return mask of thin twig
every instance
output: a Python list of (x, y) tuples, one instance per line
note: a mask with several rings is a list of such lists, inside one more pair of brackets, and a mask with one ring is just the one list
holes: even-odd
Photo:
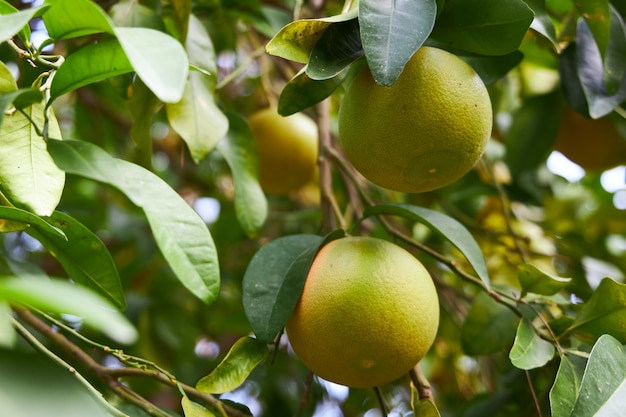
[(337, 228), (337, 221), (339, 221), (341, 227), (345, 229), (346, 225), (333, 193), (332, 186), (332, 168), (330, 160), (331, 143), (332, 139), (330, 131), (329, 112), (329, 99), (325, 99), (316, 106), (317, 112), (317, 120), (319, 140), (319, 154), (318, 161), (320, 180), (320, 200), (322, 219), (322, 233), (328, 233)]
[(525, 370), (526, 377), (528, 382), (529, 388), (539, 417), (542, 417), (542, 413), (538, 398), (535, 391), (530, 375), (530, 372), (527, 370)]
[(383, 416), (388, 416), (389, 412), (388, 408), (384, 399), (384, 397), (380, 388), (381, 387), (375, 386), (374, 389), (380, 408), (383, 414)]

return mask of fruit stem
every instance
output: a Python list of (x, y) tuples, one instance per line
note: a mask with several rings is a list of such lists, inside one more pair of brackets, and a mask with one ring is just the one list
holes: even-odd
[(428, 381), (420, 367), (418, 363), (409, 373), (412, 381), (418, 392), (419, 399), (427, 399), (434, 403), (435, 403), (432, 388), (429, 381)]
[(379, 403), (380, 408), (383, 414), (383, 416), (388, 416), (389, 412), (388, 408), (385, 402), (381, 389), (378, 386), (373, 388), (376, 394), (377, 399)]

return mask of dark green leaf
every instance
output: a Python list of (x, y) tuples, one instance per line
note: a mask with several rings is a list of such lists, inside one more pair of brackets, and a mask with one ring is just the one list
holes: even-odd
[(201, 300), (208, 304), (215, 300), (219, 291), (220, 274), (217, 255), (214, 242), (206, 225), (195, 211), (166, 183), (158, 177), (145, 169), (129, 162), (114, 158), (96, 146), (83, 141), (63, 141), (49, 140), (49, 149), (56, 163), (67, 172), (108, 184), (120, 190), (135, 204), (143, 209), (150, 224), (156, 242), (169, 265), (182, 284)]
[(91, 289), (111, 302), (120, 310), (124, 310), (126, 306), (124, 293), (116, 266), (104, 243), (93, 233), (78, 221), (67, 215), (57, 211), (48, 219), (53, 226), (63, 232), (66, 238), (58, 236), (58, 232), (51, 233), (46, 229), (28, 229), (27, 232), (41, 242), (48, 250), (62, 265), (73, 281)]
[(474, 238), (460, 222), (440, 212), (416, 206), (405, 204), (382, 204), (376, 206), (368, 207), (364, 212), (364, 217), (368, 217), (385, 214), (399, 216), (415, 221), (423, 223), (436, 233), (451, 242), (457, 249), (461, 251), (475, 270), (479, 277), (488, 288), (490, 284), (489, 277), (485, 261), (480, 248)]
[(505, 134), (506, 155), (505, 160), (511, 172), (514, 177), (526, 170), (534, 168), (545, 160), (550, 153), (559, 128), (562, 112), (562, 102), (557, 92), (545, 95), (532, 97), (525, 101), (521, 108), (513, 114), (513, 122)]
[(102, 332), (120, 343), (132, 343), (137, 338), (137, 332), (123, 314), (122, 314), (109, 303), (98, 295), (88, 290), (70, 283), (57, 280), (28, 279), (0, 277), (0, 300), (32, 307), (53, 313), (74, 315), (83, 319), (85, 324)]
[(187, 145), (194, 162), (199, 163), (217, 144), (228, 133), (229, 123), (227, 118), (218, 107), (214, 101), (212, 82), (205, 74), (198, 72), (191, 72), (186, 83), (182, 99), (176, 103), (168, 103), (166, 106), (168, 119), (172, 127), (183, 139)]
[(341, 84), (347, 78), (348, 70), (343, 71), (333, 78), (319, 81), (313, 80), (306, 74), (306, 66), (285, 85), (281, 93), (278, 104), (278, 113), (285, 117), (299, 112), (320, 102), (332, 94)]
[(477, 0), (469, 2), (465, 0), (446, 0), (444, 8), (438, 19), (432, 34), (433, 39), (446, 45), (450, 48), (483, 55), (504, 55), (515, 51), (519, 46), (534, 17), (532, 12), (522, 0)]
[(195, 387), (201, 392), (209, 394), (219, 394), (231, 391), (240, 386), (259, 363), (267, 357), (268, 351), (267, 346), (256, 339), (251, 337), (243, 337), (234, 344), (226, 356), (216, 368), (208, 375), (200, 379)]
[(461, 328), (461, 343), (464, 350), (467, 354), (472, 355), (492, 354), (509, 348), (513, 343), (516, 333), (516, 329), (519, 319), (511, 310), (494, 300), (482, 291), (475, 299)]
[[(65, 173), (57, 167), (48, 152), (45, 140), (40, 134), (44, 126), (44, 106), (38, 103), (23, 110), (26, 115), (19, 111), (5, 116), (0, 129), (0, 146), (2, 150), (0, 154), (0, 187), (3, 194), (15, 205), (42, 216), (49, 216), (58, 205), (62, 194), (65, 182)], [(48, 127), (50, 137), (60, 138), (60, 130), (52, 112)], [(31, 125), (31, 120), (37, 125), (39, 132)]]
[(245, 233), (250, 237), (256, 236), (265, 222), (268, 212), (268, 203), (258, 180), (258, 155), (254, 136), (245, 120), (236, 114), (230, 113), (229, 118), (230, 128), (226, 137), (218, 143), (217, 149), (224, 157), (231, 170), (235, 188), (235, 210), (237, 218)]
[(166, 34), (156, 30), (144, 28), (115, 28), (115, 34), (135, 71), (142, 80), (154, 93), (160, 100), (166, 103), (175, 103), (181, 100), (183, 95), (187, 78), (189, 65), (187, 55), (183, 47), (177, 40)]
[(501, 56), (459, 56), (464, 60), (475, 70), (486, 85), (490, 85), (505, 76), (508, 72), (519, 64), (523, 58), (523, 54), (517, 50), (509, 54)]
[(50, 93), (52, 99), (89, 84), (126, 73), (132, 72), (133, 68), (130, 63), (118, 41), (114, 40), (109, 40), (88, 45), (71, 54), (67, 58), (57, 71), (53, 79)]
[(609, 278), (604, 278), (586, 303), (569, 330), (577, 334), (594, 338), (599, 337), (604, 334), (609, 334), (615, 337), (622, 343), (626, 343), (626, 305), (626, 284), (620, 284)]
[(259, 341), (270, 344), (281, 330), (293, 311), (302, 290), (305, 276), (302, 280), (302, 286), (289, 286), (285, 289), (282, 288), (291, 283), (285, 281), (287, 272), (298, 256), (312, 249), (316, 251), (323, 239), (315, 235), (292, 235), (279, 238), (263, 246), (253, 257), (246, 270), (243, 280), (242, 298), (244, 309), (253, 330)]
[(108, 16), (95, 2), (87, 0), (46, 0), (45, 4), (51, 6), (42, 17), (47, 31), (51, 39), (58, 40), (72, 38), (99, 33), (113, 33), (113, 24)]
[(19, 11), (8, 4), (4, 3), (0, 3), (0, 44), (8, 40), (19, 33), (20, 39), (30, 41), (30, 29), (28, 25), (29, 21), (37, 14), (38, 14), (47, 8), (46, 6), (41, 6)]
[(162, 14), (165, 25), (170, 34), (181, 41), (187, 38), (192, 6), (192, 0), (177, 0), (179, 1), (168, 2), (163, 5)]
[(150, 166), (152, 154), (152, 143), (151, 128), (153, 124), (154, 115), (162, 108), (163, 104), (153, 93), (140, 79), (136, 79), (132, 85), (130, 98), (128, 102), (129, 112), (133, 122), (130, 130), (131, 136), (137, 145), (144, 157), (144, 166)]
[(326, 18), (318, 19), (308, 19), (292, 22), (284, 27), (270, 40), (266, 46), (266, 50), (268, 54), (279, 56), (286, 59), (302, 63), (307, 63), (311, 49), (320, 38), (324, 32), (332, 23), (343, 22), (353, 19), (357, 16), (357, 11), (355, 8), (353, 11), (343, 14)]
[(577, 356), (567, 357), (569, 356), (563, 356), (559, 367), (555, 381), (550, 391), (550, 395), (551, 417), (570, 417), (579, 392), (585, 364), (585, 360)]
[(518, 278), (524, 292), (528, 292), (543, 295), (554, 295), (567, 285), (572, 280), (569, 278), (564, 278), (548, 274), (542, 271), (532, 264), (523, 264), (518, 266)]
[(535, 331), (531, 323), (527, 318), (523, 317), (519, 324), (514, 342), (509, 354), (509, 357), (513, 365), (520, 369), (528, 370), (544, 366), (547, 362), (553, 358), (555, 351), (554, 345), (540, 338)]
[(559, 66), (559, 75), (564, 96), (568, 104), (579, 113), (589, 118), (589, 110), (586, 96), (581, 83), (579, 75), (577, 45), (571, 44), (561, 52), (558, 62)]
[(626, 348), (617, 340), (609, 335), (603, 335), (597, 341), (592, 350), (583, 376), (579, 393), (571, 417), (616, 417), (622, 415), (626, 407)]
[(546, 0), (523, 0), (532, 11), (534, 15), (534, 19), (529, 27), (542, 35), (542, 36), (550, 41), (555, 50), (557, 49), (557, 39), (554, 24), (549, 15), (546, 9)]
[(0, 206), (0, 219), (7, 219), (23, 223), (38, 229), (40, 232), (55, 236), (60, 239), (67, 241), (67, 237), (61, 228), (59, 228), (36, 215), (27, 211), (13, 207)]
[(310, 52), (306, 73), (312, 80), (326, 80), (334, 77), (341, 73), (345, 68), (364, 54), (360, 40), (359, 29), (359, 24), (357, 19), (353, 19), (348, 21), (331, 24), (325, 31)]
[(408, 61), (430, 35), (434, 25), (437, 12), (436, 0), (389, 1), (369, 0), (359, 0), (359, 18), (361, 38), (370, 70), (375, 81), (380, 85), (388, 86), (393, 84), (397, 79)]

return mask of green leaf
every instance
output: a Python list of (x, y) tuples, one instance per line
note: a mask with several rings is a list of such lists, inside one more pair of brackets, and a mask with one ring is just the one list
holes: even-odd
[(579, 392), (585, 364), (585, 360), (577, 356), (567, 357), (569, 356), (563, 356), (557, 373), (555, 381), (550, 391), (550, 404), (552, 417), (570, 417)]
[[(46, 144), (43, 138), (31, 124), (30, 119), (42, 130), (44, 125), (44, 106), (39, 103), (23, 110), (26, 116), (20, 112), (6, 115), (0, 128), (0, 149), (0, 187), (3, 194), (10, 200), (12, 204), (23, 208), (42, 216), (47, 216), (51, 214), (59, 203), (65, 183), (65, 173), (57, 167), (48, 152)], [(50, 136), (60, 138), (60, 132), (56, 119), (51, 111), (48, 130)]]
[(24, 279), (9, 277), (0, 277), (0, 300), (32, 307), (53, 313), (74, 315), (82, 318), (86, 325), (98, 330), (120, 343), (128, 344), (134, 342), (137, 337), (137, 331), (123, 315), (108, 302), (96, 294), (88, 290), (70, 283), (57, 280)]
[(126, 161), (112, 157), (101, 149), (90, 143), (79, 141), (63, 141), (49, 140), (49, 149), (56, 163), (66, 172), (78, 175), (113, 186), (125, 194), (134, 204), (143, 209), (150, 225), (156, 242), (169, 265), (182, 284), (201, 300), (208, 304), (215, 300), (219, 292), (220, 274), (217, 255), (214, 242), (206, 225), (195, 211), (187, 204), (185, 200), (160, 178), (141, 167)]
[[(189, 20), (189, 24), (187, 38), (185, 44), (190, 64), (202, 70), (210, 75), (213, 83), (217, 82), (217, 69), (215, 49), (208, 33), (200, 20), (192, 14)], [(214, 88), (214, 83), (211, 87)]]
[(88, 45), (69, 55), (56, 72), (51, 85), (51, 100), (88, 84), (89, 84), (126, 73), (133, 72), (133, 68), (130, 63), (118, 41), (114, 40), (109, 40)]
[(519, 318), (508, 308), (494, 300), (484, 292), (480, 292), (474, 301), (461, 328), (461, 343), (464, 350), (467, 354), (472, 355), (492, 354), (509, 348), (513, 343), (516, 333), (516, 329)]
[(331, 95), (343, 82), (349, 72), (345, 70), (341, 72), (335, 77), (324, 80), (312, 80), (306, 73), (306, 66), (287, 83), (280, 94), (277, 112), (283, 116), (288, 116), (299, 112), (320, 102)]
[(266, 46), (266, 53), (301, 63), (307, 63), (309, 58), (310, 51), (326, 30), (332, 23), (343, 22), (353, 19), (357, 16), (357, 10), (355, 9), (347, 13), (320, 19), (308, 19), (292, 22), (285, 26), (270, 40)]
[(236, 114), (230, 113), (229, 119), (230, 128), (226, 137), (219, 142), (217, 148), (224, 158), (229, 166), (234, 180), (235, 194), (234, 200), (236, 216), (245, 233), (250, 237), (255, 237), (261, 229), (267, 219), (268, 209), (268, 203), (258, 181), (258, 156), (255, 139), (251, 130), (245, 120)]
[(553, 358), (555, 351), (554, 345), (540, 338), (535, 331), (531, 323), (527, 318), (523, 317), (520, 321), (514, 343), (509, 353), (509, 357), (513, 365), (518, 368), (526, 370), (541, 367)]
[(527, 292), (543, 295), (553, 295), (557, 293), (571, 281), (571, 278), (564, 278), (548, 274), (531, 264), (523, 264), (518, 266), (518, 278), (524, 292), (529, 293)]
[(290, 235), (273, 240), (259, 249), (250, 262), (243, 278), (242, 299), (245, 313), (258, 340), (265, 343), (271, 343), (281, 330), (293, 311), (303, 287), (304, 279), (302, 281), (302, 286), (293, 286), (285, 278), (290, 267), (299, 255), (311, 249), (317, 249), (322, 242), (322, 238), (315, 235)]
[(126, 306), (124, 292), (116, 266), (107, 248), (99, 238), (87, 228), (79, 222), (66, 214), (56, 211), (49, 219), (50, 223), (62, 232), (66, 238), (58, 236), (58, 232), (52, 234), (46, 230), (28, 229), (27, 233), (40, 241), (61, 264), (72, 280), (81, 285), (91, 289), (111, 302), (120, 310), (124, 310)]
[(29, 21), (38, 14), (45, 10), (48, 7), (41, 6), (19, 11), (6, 3), (0, 3), (0, 44), (5, 42), (10, 39), (15, 35), (19, 33), (20, 38), (26, 41), (30, 41), (30, 30), (28, 26)]
[(18, 88), (17, 84), (14, 78), (12, 73), (6, 65), (0, 60), (0, 95), (2, 95), (16, 91)]
[[(562, 101), (558, 93), (550, 94), (532, 97), (526, 100), (522, 106), (513, 115), (513, 120), (505, 135), (505, 141), (506, 149), (505, 160), (514, 178), (524, 171), (535, 168), (545, 160), (552, 150), (559, 127), (563, 108)], [(518, 156), (524, 154), (524, 159)]]
[(17, 334), (13, 326), (12, 321), (12, 311), (8, 303), (0, 300), (0, 349), (12, 349), (17, 342)]
[(192, 5), (192, 0), (179, 0), (176, 1), (165, 3), (162, 8), (162, 14), (165, 25), (167, 28), (168, 32), (178, 39), (182, 40), (186, 39), (188, 32), (188, 27), (190, 20)]
[(626, 407), (626, 349), (621, 342), (609, 335), (603, 335), (597, 341), (592, 350), (582, 379), (580, 391), (572, 413), (570, 417), (609, 417), (622, 415)]
[(532, 12), (522, 0), (475, 0), (470, 2), (466, 0), (446, 0), (444, 8), (438, 19), (432, 34), (432, 39), (450, 48), (483, 55), (504, 55), (517, 50), (534, 17)]
[(361, 39), (370, 70), (374, 79), (379, 85), (390, 86), (397, 80), (407, 62), (422, 45), (433, 29), (437, 12), (436, 0), (389, 1), (369, 0), (359, 0), (359, 18)]
[(113, 24), (108, 16), (95, 2), (87, 0), (46, 0), (45, 4), (51, 6), (42, 17), (49, 36), (55, 40), (74, 38), (97, 33), (106, 33), (113, 34)]
[(181, 404), (185, 417), (216, 417), (211, 411), (199, 404), (190, 400), (187, 395), (183, 395), (181, 402)]
[(212, 83), (207, 76), (198, 72), (191, 72), (185, 86), (182, 100), (176, 103), (170, 103), (166, 104), (168, 119), (172, 127), (184, 140), (194, 161), (198, 163), (205, 157), (228, 132), (229, 123), (227, 118), (217, 106), (214, 100)]
[(590, 298), (585, 304), (568, 331), (580, 335), (595, 338), (597, 338), (604, 334), (609, 334), (615, 337), (622, 343), (626, 343), (626, 305), (626, 284), (620, 284), (609, 278), (604, 278), (594, 292)]
[(414, 416), (419, 417), (441, 417), (439, 412), (435, 404), (427, 398), (423, 398), (418, 401), (413, 406)]
[(155, 114), (162, 108), (163, 104), (153, 93), (140, 79), (136, 79), (131, 88), (131, 94), (128, 102), (129, 112), (133, 122), (130, 130), (131, 136), (143, 155), (144, 165), (149, 167), (151, 163), (152, 153), (152, 141), (151, 130)]
[(359, 24), (357, 19), (353, 19), (348, 21), (335, 23), (328, 27), (311, 50), (306, 68), (306, 73), (312, 80), (326, 80), (335, 77), (353, 62), (364, 55), (359, 34)]
[(484, 84), (488, 86), (494, 83), (506, 75), (511, 70), (517, 66), (522, 60), (524, 56), (520, 51), (515, 51), (509, 54), (500, 56), (458, 56), (467, 62), (478, 74), (484, 83)]
[(168, 103), (176, 103), (182, 99), (187, 78), (189, 65), (186, 53), (182, 45), (174, 38), (162, 32), (146, 28), (118, 28), (114, 31), (136, 73), (161, 101)]
[(109, 14), (114, 23), (115, 26), (132, 27), (143, 27), (150, 28), (162, 31), (165, 31), (165, 26), (161, 18), (154, 9), (139, 3), (133, 0), (122, 0), (115, 3), (109, 10)]
[(24, 89), (20, 89), (0, 96), (0, 125), (1, 127), (5, 114), (5, 113), (12, 104), (17, 109), (24, 109), (42, 101), (43, 97), (42, 92), (36, 88), (28, 88)]
[(440, 236), (451, 242), (467, 259), (475, 270), (479, 277), (488, 288), (490, 283), (486, 264), (480, 248), (474, 238), (469, 232), (461, 223), (449, 216), (440, 212), (420, 207), (407, 204), (399, 204), (391, 203), (389, 204), (382, 204), (366, 208), (364, 212), (364, 217), (368, 217), (380, 215), (391, 215), (400, 216), (424, 224)]
[(67, 240), (67, 237), (63, 230), (48, 222), (42, 218), (30, 212), (18, 208), (12, 207), (0, 206), (0, 219), (4, 219), (16, 221), (37, 228), (40, 232), (55, 236), (60, 239)]
[(208, 375), (200, 379), (196, 385), (198, 391), (209, 394), (219, 394), (231, 391), (239, 387), (256, 367), (261, 362), (267, 357), (268, 353), (267, 346), (256, 339), (251, 337), (243, 337), (236, 342), (225, 357), (215, 369)]
[(523, 0), (532, 11), (534, 15), (534, 19), (529, 27), (540, 34), (545, 38), (550, 41), (555, 51), (558, 50), (558, 44), (554, 25), (547, 11), (546, 0)]

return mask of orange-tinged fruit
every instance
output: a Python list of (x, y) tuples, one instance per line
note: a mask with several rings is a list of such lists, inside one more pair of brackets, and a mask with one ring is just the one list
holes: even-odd
[(326, 380), (356, 388), (379, 386), (397, 379), (414, 367), (430, 348), (436, 336), (439, 320), (439, 307), (436, 289), (429, 273), (421, 263), (403, 248), (384, 240), (368, 237), (348, 237), (332, 241), (324, 246), (316, 256), (308, 273), (302, 294), (286, 326), (288, 336), (294, 351), (309, 369)]
[(603, 171), (622, 164), (626, 164), (626, 138), (622, 137), (612, 120), (606, 116), (599, 119), (589, 119), (568, 107), (565, 111), (555, 143), (554, 149), (562, 153), (570, 160), (588, 171)]
[(492, 126), (492, 108), (487, 90), (477, 73), (464, 61), (447, 51), (430, 47), (421, 47), (408, 62), (397, 81), (391, 87), (383, 87), (376, 84), (368, 68), (363, 69), (348, 88), (339, 111), (339, 137), (347, 158), (361, 174), (374, 183), (387, 189), (404, 192), (424, 192), (440, 188), (453, 182), (463, 176), (474, 166), (481, 156), (489, 139)]
[(250, 115), (248, 122), (257, 141), (259, 152), (259, 182), (264, 191), (271, 194), (287, 194), (297, 190), (311, 180), (314, 176), (317, 168), (318, 146), (318, 132), (316, 123), (305, 115), (300, 113), (284, 117), (278, 114), (274, 108), (267, 108)]

